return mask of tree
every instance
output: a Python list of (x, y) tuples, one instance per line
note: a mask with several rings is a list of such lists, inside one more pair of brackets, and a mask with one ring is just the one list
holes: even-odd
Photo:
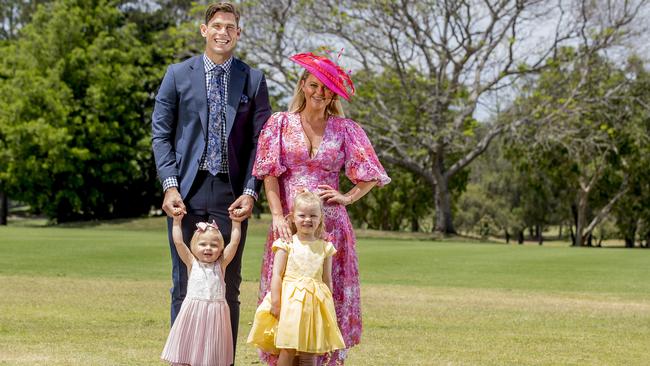
[(626, 247), (630, 248), (634, 247), (638, 236), (640, 244), (644, 239), (646, 247), (650, 247), (650, 170), (646, 167), (650, 166), (650, 74), (645, 68), (641, 59), (633, 57), (628, 64), (626, 72), (631, 80), (628, 97), (635, 102), (628, 105), (631, 115), (626, 131), (625, 144), (621, 148), (624, 154), (628, 155), (628, 190), (615, 205), (613, 213), (616, 218), (616, 224), (620, 233), (624, 239)]
[(290, 55), (315, 49), (321, 46), (327, 46), (313, 39), (315, 35), (310, 26), (309, 10), (315, 1), (311, 0), (246, 0), (241, 3), (242, 14), (245, 18), (242, 27), (242, 37), (238, 52), (243, 52), (246, 59), (264, 71), (269, 84), (270, 92), (279, 99), (284, 99), (286, 105), (286, 99), (293, 94), (293, 89), (299, 77), (299, 71), (288, 59)]
[[(414, 232), (422, 231), (422, 227), (430, 226), (427, 219), (433, 211), (430, 198), (431, 192), (421, 178), (399, 167), (393, 166), (384, 167), (390, 172), (391, 182), (391, 190), (373, 189), (364, 199), (357, 202), (353, 205), (347, 207), (351, 220), (355, 226), (372, 229), (398, 231), (407, 230)], [(341, 190), (346, 191), (353, 187), (349, 180), (341, 179)]]
[(459, 228), (478, 232), (482, 235), (503, 235), (508, 243), (514, 235), (520, 244), (524, 243), (526, 229), (531, 229), (531, 239), (536, 239), (540, 245), (544, 242), (543, 231), (546, 226), (561, 224), (568, 216), (567, 198), (571, 191), (567, 189), (566, 177), (569, 173), (554, 168), (563, 163), (564, 157), (551, 151), (533, 151), (527, 142), (510, 139), (508, 135), (503, 135), (473, 164), (467, 191), (460, 198), (458, 205), (462, 208), (456, 218)]
[(7, 225), (8, 207), (8, 198), (0, 188), (0, 225)]
[[(547, 65), (546, 60), (554, 57), (561, 46), (584, 39), (585, 47), (592, 49), (605, 49), (616, 43), (647, 1), (643, 0), (623, 3), (615, 7), (594, 8), (592, 1), (559, 1), (553, 4), (542, 1), (408, 1), (373, 0), (364, 2), (333, 0), (298, 2), (285, 0), (277, 4), (260, 0), (261, 8), (279, 15), (250, 22), (249, 27), (262, 29), (260, 36), (273, 25), (279, 25), (279, 33), (262, 37), (275, 45), (276, 58), (290, 49), (285, 33), (303, 29), (305, 46), (317, 42), (311, 35), (326, 35), (331, 38), (330, 45), (346, 45), (346, 55), (356, 61), (357, 67), (371, 74), (395, 75), (402, 96), (400, 105), (394, 105), (379, 93), (362, 103), (355, 103), (355, 108), (364, 109), (373, 117), (364, 121), (378, 147), (377, 151), (383, 161), (402, 167), (421, 177), (432, 190), (436, 209), (436, 232), (454, 233), (450, 181), (484, 152), (494, 138), (504, 131), (527, 123), (527, 117), (491, 124), (489, 130), (479, 136), (474, 130), (480, 125), (474, 117), (480, 104), (489, 100), (495, 91), (506, 89), (520, 81), (522, 76), (538, 73)], [(284, 76), (287, 62), (280, 59), (267, 65)], [(417, 116), (416, 124), (412, 125), (401, 123), (409, 110)], [(534, 31), (543, 26), (548, 32), (542, 36)], [(420, 78), (419, 88), (413, 85), (414, 74)], [(263, 58), (267, 55), (263, 51), (258, 57)]]
[(20, 30), (25, 24), (29, 23), (33, 14), (39, 5), (48, 3), (51, 0), (0, 0), (0, 40), (8, 40), (16, 38)]
[(0, 182), (12, 198), (29, 203), (33, 210), (42, 212), (60, 222), (79, 219), (134, 216), (148, 212), (155, 197), (155, 175), (150, 150), (148, 121), (150, 110), (152, 84), (162, 70), (152, 74), (152, 46), (140, 43), (135, 25), (127, 23), (115, 3), (99, 0), (66, 0), (39, 7), (32, 22), (21, 29), (21, 36), (0, 49), (0, 139), (6, 148), (0, 168)]
[[(535, 121), (528, 128), (519, 130), (528, 134), (517, 137), (539, 150), (563, 156), (564, 162), (548, 168), (562, 171), (570, 177), (568, 182), (575, 190), (574, 206), (576, 231), (575, 245), (582, 246), (595, 228), (609, 214), (616, 203), (629, 190), (629, 180), (631, 151), (628, 147), (632, 142), (631, 137), (635, 135), (637, 114), (636, 99), (630, 93), (631, 81), (628, 75), (612, 62), (597, 54), (584, 49), (567, 48), (561, 51), (559, 58), (549, 63), (549, 67), (534, 84), (534, 89), (517, 104), (518, 113), (529, 116)], [(540, 104), (546, 106), (546, 110), (535, 112)], [(598, 205), (590, 210), (590, 203)], [(585, 51), (588, 55), (580, 56)], [(589, 217), (591, 211), (596, 213)]]

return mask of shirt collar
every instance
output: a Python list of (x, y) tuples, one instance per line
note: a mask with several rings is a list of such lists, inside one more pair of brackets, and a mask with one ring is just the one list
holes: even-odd
[[(205, 72), (207, 73), (214, 70), (214, 68), (219, 65), (215, 64), (205, 53), (203, 55)], [(230, 68), (232, 64), (233, 58), (231, 55), (225, 62), (220, 65), (224, 70), (227, 74), (230, 70)]]

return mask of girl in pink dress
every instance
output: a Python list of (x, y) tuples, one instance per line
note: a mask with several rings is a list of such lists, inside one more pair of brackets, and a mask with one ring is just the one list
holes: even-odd
[(184, 244), (181, 226), (182, 219), (185, 213), (177, 208), (174, 212), (172, 231), (172, 237), (178, 254), (187, 267), (189, 276), (186, 295), (178, 315), (171, 329), (161, 357), (173, 365), (206, 366), (230, 366), (233, 362), (233, 347), (229, 308), (225, 298), (224, 271), (236, 254), (241, 235), (241, 222), (232, 220), (231, 242), (224, 248), (224, 240), (215, 222), (210, 223), (204, 222), (197, 223), (197, 228), (191, 240), (190, 249)]
[[(260, 302), (270, 289), (274, 256), (271, 247), (275, 239), (282, 238), (291, 241), (291, 232), (285, 217), (292, 209), (291, 205), (295, 195), (306, 189), (319, 192), (319, 196), (324, 202), (324, 215), (325, 229), (337, 252), (332, 259), (332, 274), (333, 296), (338, 323), (346, 346), (350, 347), (359, 343), (362, 329), (361, 319), (358, 263), (355, 248), (356, 239), (345, 207), (360, 199), (374, 187), (386, 185), (390, 180), (378, 159), (363, 129), (355, 122), (344, 117), (339, 97), (348, 100), (354, 91), (351, 79), (340, 67), (327, 58), (309, 53), (293, 55), (290, 59), (306, 69), (298, 83), (288, 112), (274, 113), (266, 123), (259, 138), (253, 175), (264, 181), (266, 195), (273, 218), (272, 227), (268, 235), (262, 266), (260, 286)], [(347, 350), (340, 350), (328, 355), (322, 360), (332, 365), (343, 364)], [(347, 193), (339, 192), (339, 174), (342, 169), (355, 186)], [(276, 364), (278, 358), (264, 352), (260, 358), (272, 365)]]

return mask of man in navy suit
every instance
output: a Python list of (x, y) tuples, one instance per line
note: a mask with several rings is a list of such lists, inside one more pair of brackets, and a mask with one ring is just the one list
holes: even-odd
[(216, 220), (227, 244), (230, 240), (231, 220), (242, 221), (242, 238), (236, 255), (227, 268), (225, 276), (227, 301), (230, 307), (234, 346), (236, 342), (239, 318), (239, 286), (241, 282), (241, 263), (246, 234), (246, 219), (250, 216), (261, 185), (251, 174), (256, 153), (257, 141), (261, 129), (271, 113), (266, 82), (262, 73), (232, 56), (241, 33), (238, 8), (229, 3), (218, 3), (208, 6), (200, 32), (207, 42), (204, 53), (169, 67), (159, 88), (152, 117), (152, 144), (158, 173), (164, 189), (163, 210), (168, 214), (168, 230), (173, 270), (171, 317), (173, 324), (186, 293), (187, 275), (185, 266), (178, 256), (171, 238), (172, 214), (174, 209), (179, 208), (188, 212), (183, 221), (184, 242), (189, 243), (197, 222)]

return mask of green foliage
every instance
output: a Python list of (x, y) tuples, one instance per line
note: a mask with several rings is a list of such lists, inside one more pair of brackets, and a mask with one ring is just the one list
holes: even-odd
[(154, 198), (155, 176), (151, 159), (148, 124), (152, 100), (152, 86), (160, 76), (152, 73), (156, 68), (153, 62), (153, 47), (140, 41), (136, 26), (126, 22), (115, 3), (104, 1), (65, 0), (42, 6), (34, 15), (33, 21), (22, 30), (21, 37), (1, 49), (0, 74), (6, 77), (0, 85), (0, 135), (6, 147), (7, 164), (0, 165), (0, 178), (12, 198), (29, 203), (33, 209), (59, 221), (94, 218), (131, 216), (147, 213)]
[[(556, 60), (548, 61), (548, 69), (523, 92), (529, 97), (518, 99), (513, 109), (538, 119), (523, 127), (515, 134), (506, 136), (491, 147), (476, 163), (467, 190), (458, 201), (457, 225), (463, 230), (486, 236), (491, 235), (518, 234), (527, 228), (554, 225), (575, 225), (578, 213), (583, 215), (588, 224), (624, 186), (629, 189), (616, 204), (609, 220), (605, 219), (593, 232), (597, 239), (615, 237), (625, 238), (628, 246), (647, 241), (650, 200), (648, 165), (650, 133), (650, 120), (647, 108), (650, 82), (643, 64), (632, 59), (625, 70), (597, 57), (591, 58), (587, 65), (576, 62), (576, 50), (564, 49)], [(586, 209), (582, 212), (577, 212), (578, 193), (590, 181)], [(509, 111), (502, 118), (510, 118)]]
[(476, 183), (470, 183), (467, 187), (466, 191), (462, 194), (456, 204), (457, 210), (455, 217), (455, 222), (457, 229), (467, 232), (477, 233), (484, 238), (500, 235), (507, 229), (508, 219), (506, 216), (508, 212), (508, 207), (502, 201), (502, 197), (498, 196), (487, 199), (484, 198), (489, 194), (484, 189), (485, 187)]
[(650, 111), (647, 107), (650, 103), (650, 74), (645, 68), (642, 61), (637, 58), (631, 58), (628, 63), (627, 72), (632, 75), (633, 83), (628, 94), (636, 101), (627, 107), (632, 111), (629, 128), (624, 131), (623, 142), (620, 148), (621, 152), (630, 158), (626, 159), (629, 190), (616, 206), (613, 211), (620, 236), (624, 238), (627, 246), (634, 246), (636, 241), (650, 243), (650, 171), (648, 167), (650, 163)]
[[(432, 190), (422, 178), (402, 168), (392, 165), (385, 165), (387, 171), (392, 180), (386, 188), (375, 188), (362, 199), (347, 207), (352, 221), (355, 226), (373, 229), (397, 231), (403, 230), (418, 231), (431, 228), (431, 216), (434, 210)], [(341, 183), (341, 188), (344, 192), (350, 189), (353, 185), (342, 176)]]
[[(522, 133), (511, 141), (508, 154), (510, 161), (530, 178), (527, 191), (532, 191), (541, 200), (534, 206), (554, 213), (554, 207), (564, 210), (550, 216), (557, 225), (567, 221), (573, 223), (583, 221), (585, 226), (598, 217), (601, 210), (639, 175), (639, 167), (635, 162), (643, 158), (641, 152), (650, 135), (641, 126), (641, 121), (648, 118), (647, 108), (643, 108), (639, 100), (640, 93), (634, 94), (634, 90), (639, 87), (641, 78), (637, 77), (597, 54), (580, 55), (580, 50), (563, 48), (556, 59), (548, 61), (546, 70), (524, 90), (527, 96), (519, 99), (514, 109), (520, 115), (532, 116), (535, 121), (521, 129)], [(569, 214), (566, 205), (547, 205), (558, 198), (571, 203), (573, 214)], [(530, 218), (538, 217), (535, 221), (549, 222), (532, 211), (523, 215)], [(629, 200), (624, 198), (619, 204), (628, 205)], [(623, 217), (618, 218), (621, 223), (631, 221)], [(580, 197), (585, 197), (586, 204), (581, 205)], [(580, 232), (581, 236), (591, 234)]]
[(510, 236), (517, 235), (530, 227), (538, 227), (542, 229), (549, 225), (562, 223), (570, 212), (566, 203), (571, 201), (572, 192), (567, 190), (566, 179), (571, 175), (566, 169), (562, 155), (551, 152), (543, 153), (523, 144), (518, 144), (504, 137), (496, 141), (474, 165), (467, 190), (458, 200), (457, 226), (464, 231), (476, 233), (484, 237), (493, 236)]

